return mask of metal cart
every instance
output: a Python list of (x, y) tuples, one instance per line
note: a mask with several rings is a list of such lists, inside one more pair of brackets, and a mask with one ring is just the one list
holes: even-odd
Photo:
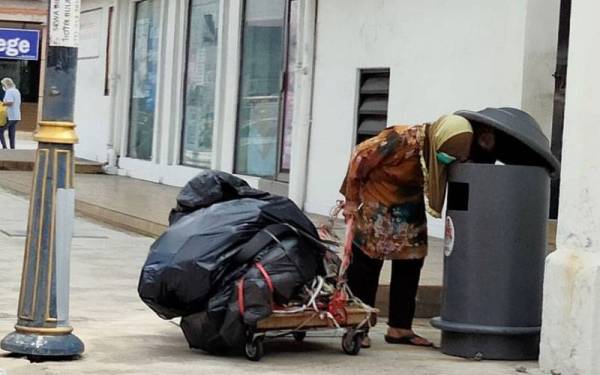
[(312, 310), (295, 313), (276, 313), (258, 323), (256, 329), (248, 331), (244, 354), (250, 361), (258, 361), (264, 356), (264, 348), (263, 343), (269, 332), (285, 332), (274, 337), (279, 337), (289, 335), (299, 342), (304, 340), (308, 331), (326, 330), (334, 328), (347, 329), (342, 338), (341, 345), (344, 352), (349, 355), (356, 355), (360, 352), (363, 338), (370, 328), (377, 323), (378, 309), (370, 309), (357, 305), (350, 305), (344, 309), (346, 315), (341, 323), (331, 316), (326, 316), (326, 312), (319, 312)]

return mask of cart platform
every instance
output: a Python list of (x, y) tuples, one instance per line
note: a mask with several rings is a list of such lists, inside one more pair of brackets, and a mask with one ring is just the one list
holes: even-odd
[(351, 355), (357, 355), (360, 351), (363, 339), (370, 327), (376, 324), (379, 311), (375, 309), (369, 309), (359, 306), (345, 307), (345, 319), (341, 321), (335, 321), (324, 312), (309, 310), (302, 312), (288, 313), (276, 312), (269, 317), (258, 322), (256, 328), (248, 333), (244, 354), (249, 360), (258, 361), (264, 356), (263, 342), (269, 332), (286, 332), (275, 337), (290, 335), (299, 343), (305, 339), (307, 331), (325, 330), (335, 328), (345, 328), (346, 330), (342, 338), (342, 348), (345, 353)]

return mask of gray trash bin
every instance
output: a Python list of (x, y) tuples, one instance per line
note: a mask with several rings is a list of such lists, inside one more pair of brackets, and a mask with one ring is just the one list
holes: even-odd
[(506, 165), (466, 163), (453, 165), (449, 168), (444, 267), (444, 286), (441, 316), (432, 320), (432, 325), (442, 330), (442, 353), (469, 358), (521, 360), (537, 358), (540, 334), (544, 261), (547, 250), (547, 232), (550, 177), (558, 175), (559, 163), (550, 152), (547, 140), (533, 118), (519, 110), (510, 108), (488, 109), (478, 112), (462, 111), (456, 113), (467, 118), (476, 125), (484, 124), (496, 128), (497, 158)]

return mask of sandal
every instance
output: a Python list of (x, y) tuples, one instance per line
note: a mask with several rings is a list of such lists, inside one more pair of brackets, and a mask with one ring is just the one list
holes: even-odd
[(388, 335), (384, 336), (386, 342), (390, 344), (398, 344), (415, 346), (426, 347), (432, 347), (435, 345), (434, 344), (430, 342), (427, 344), (419, 344), (415, 342), (414, 341), (415, 338), (419, 338), (428, 341), (422, 337), (415, 334), (410, 335), (401, 337), (396, 337)]

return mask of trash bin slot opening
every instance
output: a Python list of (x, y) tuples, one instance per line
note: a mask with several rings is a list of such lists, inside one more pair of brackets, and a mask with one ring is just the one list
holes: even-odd
[(468, 211), (469, 205), (469, 184), (461, 182), (448, 182), (448, 194), (447, 209), (455, 211)]

